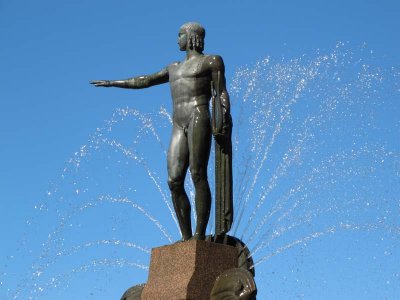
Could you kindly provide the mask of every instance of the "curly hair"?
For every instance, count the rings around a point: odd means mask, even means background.
[[[180,29],[186,32],[188,37],[190,48],[202,52],[204,49],[204,45],[205,31],[204,27],[200,24],[196,22],[189,22],[184,24],[183,24]]]

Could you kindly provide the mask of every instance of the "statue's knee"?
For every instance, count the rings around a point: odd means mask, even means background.
[[[182,189],[184,184],[182,180],[178,179],[174,179],[169,177],[168,180],[168,185],[171,191],[171,192],[178,191]]]
[[[201,182],[202,180],[206,180],[206,175],[202,174],[201,172],[191,171],[191,174],[192,180],[195,185]]]

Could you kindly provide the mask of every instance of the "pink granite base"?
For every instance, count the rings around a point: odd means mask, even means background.
[[[228,269],[237,267],[237,249],[231,246],[224,245],[210,242],[193,240],[152,249],[150,267],[148,280],[141,296],[141,300],[180,300],[184,299],[197,300],[202,300],[209,299],[211,290],[216,278],[224,271]]]

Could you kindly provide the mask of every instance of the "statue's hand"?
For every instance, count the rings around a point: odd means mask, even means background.
[[[93,80],[95,81],[90,81],[90,85],[91,84],[97,87],[111,87],[111,82],[108,80]]]
[[[223,120],[222,133],[223,135],[227,135],[230,134],[232,127],[232,119],[230,114],[228,113],[226,113]]]

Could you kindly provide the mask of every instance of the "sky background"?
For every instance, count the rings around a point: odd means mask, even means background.
[[[235,74],[244,66],[252,66],[267,57],[278,62],[285,58],[314,57],[318,51],[329,54],[341,41],[355,48],[366,47],[373,52],[374,62],[383,68],[399,67],[400,2],[392,0],[384,1],[208,1],[6,1],[0,0],[0,135],[1,139],[0,198],[0,224],[2,239],[0,250],[1,274],[0,299],[12,299],[22,288],[17,286],[28,276],[32,285],[36,287],[31,275],[37,263],[43,267],[43,249],[47,249],[45,241],[59,223],[64,211],[74,206],[74,186],[100,186],[105,189],[109,181],[121,195],[129,194],[129,183],[119,177],[127,172],[136,179],[135,186],[147,186],[148,176],[132,175],[120,166],[96,179],[98,168],[113,168],[116,160],[106,150],[88,162],[83,171],[70,171],[68,160],[85,145],[93,145],[91,138],[98,128],[106,127],[116,109],[129,107],[150,115],[158,112],[161,105],[171,111],[168,85],[141,90],[96,89],[88,84],[91,79],[119,79],[155,72],[170,63],[184,58],[184,53],[178,51],[177,34],[180,26],[187,21],[199,21],[206,29],[205,53],[219,54],[224,58],[228,87],[234,85]],[[400,278],[390,271],[391,279],[387,279],[387,265],[394,267],[396,258],[380,261],[376,277],[359,267],[369,262],[358,260],[357,264],[347,265],[345,249],[334,250],[327,243],[309,251],[306,247],[288,253],[275,265],[264,267],[268,275],[256,277],[261,299],[268,296],[272,299],[338,299],[341,291],[344,299],[396,299],[400,293]],[[118,274],[126,276],[129,263],[119,263],[121,272],[87,271],[85,275],[76,274],[60,280],[62,286],[31,295],[35,299],[52,299],[52,294],[62,299],[116,299],[131,285],[145,281],[146,272],[142,271],[140,277],[117,279]],[[152,148],[142,151],[148,161],[152,161],[165,191],[164,157]],[[83,229],[77,233],[61,235],[61,240],[53,241],[61,250],[65,242],[75,246],[88,241],[91,234]],[[138,225],[143,231],[134,242],[150,248],[169,241],[151,236],[143,222]],[[398,124],[398,94],[382,112],[391,112],[383,123],[378,120],[378,128]],[[141,124],[121,124],[113,139],[130,140],[136,134],[132,129],[140,131]],[[76,270],[77,260],[90,263],[93,258],[77,251],[70,260],[59,263],[61,270]],[[389,151],[399,151],[398,129],[378,138],[375,132],[372,140],[387,139]],[[169,129],[160,120],[160,132],[164,147],[168,144]],[[313,259],[313,251],[332,254],[330,261]],[[386,196],[398,205],[398,195],[392,194],[399,189],[393,185]],[[115,246],[111,255],[126,258],[130,256]],[[375,247],[366,243],[366,256],[374,256]],[[384,235],[380,231],[373,238],[365,237],[372,245]],[[37,211],[42,202],[48,206],[44,218]],[[300,283],[293,283],[289,273],[297,272]],[[354,237],[348,235],[342,243],[355,243]],[[338,278],[347,278],[348,284],[334,284]],[[124,227],[124,216],[112,223]],[[367,285],[374,286],[374,293],[364,293]],[[159,220],[168,224],[170,217],[160,215]],[[387,245],[398,245],[398,236],[393,238]],[[358,239],[362,241],[367,233],[358,233]],[[96,217],[89,214],[76,222]],[[76,281],[84,282],[86,288],[82,290]],[[152,200],[152,191],[142,195]],[[93,229],[101,229],[102,224],[92,224]],[[58,196],[52,198],[53,189],[58,189]],[[159,210],[169,214],[163,204]],[[172,238],[179,239],[175,228]],[[72,289],[63,285],[70,280]],[[389,173],[380,176],[384,182]],[[399,217],[399,206],[393,214]],[[51,272],[57,274],[57,263]],[[102,253],[101,245],[94,252]],[[398,177],[387,182],[399,182]],[[18,293],[17,298],[28,299]],[[69,179],[62,181],[64,173]],[[291,267],[283,265],[289,260]]]

